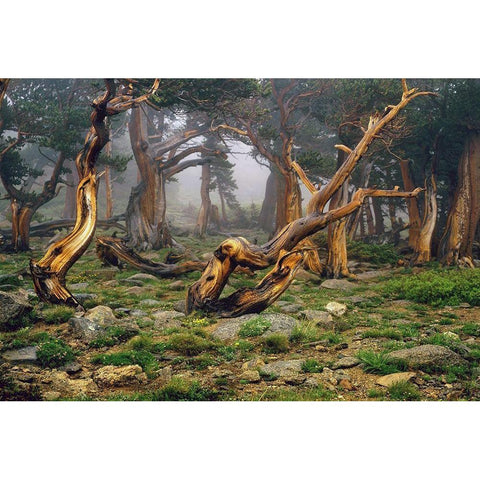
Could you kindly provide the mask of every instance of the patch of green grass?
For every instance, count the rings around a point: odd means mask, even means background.
[[[210,401],[219,399],[219,393],[216,391],[206,387],[202,387],[197,381],[190,382],[180,377],[173,377],[169,383],[162,388],[145,396],[148,398],[142,398],[145,400],[162,401]]]
[[[40,344],[37,350],[37,357],[38,361],[43,367],[54,368],[64,365],[74,360],[75,355],[72,349],[66,343],[59,339],[49,339],[49,340]]]
[[[274,373],[268,373],[264,371],[261,369],[259,369],[259,373],[261,378],[265,381],[274,381],[278,379],[280,377]]]
[[[263,346],[263,350],[267,353],[283,353],[289,351],[289,340],[287,336],[283,334],[276,333],[265,337],[262,341]]]
[[[228,345],[221,345],[217,347],[217,353],[221,356],[223,360],[228,362],[233,360],[235,359],[237,355],[237,351],[235,347],[236,346]]]
[[[420,394],[417,387],[407,381],[402,381],[392,384],[388,389],[390,399],[398,401],[417,401],[421,399]]]
[[[368,398],[377,399],[381,399],[385,398],[385,393],[381,390],[373,388],[367,391],[367,396]]]
[[[73,308],[66,306],[53,306],[45,309],[40,313],[46,324],[59,324],[67,322],[73,315],[75,311]]]
[[[315,359],[307,359],[302,363],[301,367],[302,371],[306,373],[320,373],[324,370],[324,365],[322,365]]]
[[[436,333],[421,340],[421,343],[424,344],[438,345],[442,346],[447,347],[454,351],[458,351],[461,346],[461,342],[459,339],[455,338],[449,336],[444,333]]]
[[[336,394],[328,390],[322,386],[317,387],[296,389],[286,388],[269,388],[261,394],[255,394],[247,399],[249,400],[258,401],[329,401],[335,398]]]
[[[125,329],[125,328],[117,326],[111,326],[106,328],[105,334],[100,336],[89,343],[89,346],[95,348],[108,347],[116,345],[125,341],[129,339],[136,334],[134,331]]]
[[[393,244],[372,244],[356,241],[347,241],[349,258],[354,258],[358,260],[378,265],[385,264],[396,264],[400,257]]]
[[[312,322],[302,322],[302,323],[295,325],[291,333],[290,338],[291,343],[306,343],[318,341],[321,337],[321,333],[316,325]]]
[[[465,302],[475,306],[480,305],[480,269],[463,269],[443,268],[445,269],[426,271],[416,275],[410,275],[392,279],[384,283],[382,289],[385,294],[393,296],[397,298],[401,298],[438,307],[448,305],[458,305]]]
[[[384,352],[374,352],[370,350],[362,350],[358,352],[357,357],[362,363],[363,370],[367,373],[373,373],[385,375],[402,371],[406,369],[405,363],[398,360],[389,358]]]
[[[480,324],[476,323],[465,323],[458,331],[466,335],[473,336],[477,337],[480,336]]]
[[[401,333],[397,330],[392,328],[385,328],[381,329],[372,329],[365,331],[361,334],[362,338],[387,338],[395,340],[400,340],[403,338]]]
[[[213,348],[215,346],[214,343],[206,339],[192,333],[178,333],[172,335],[169,339],[168,344],[168,348],[175,351],[187,356],[194,356]]]
[[[344,337],[339,334],[331,332],[327,332],[329,333],[325,333],[320,336],[320,339],[325,340],[327,341],[329,345],[336,345],[341,343],[344,342]]]
[[[238,335],[241,337],[252,337],[259,336],[265,332],[271,326],[271,322],[259,315],[244,323],[241,327]]]
[[[203,370],[210,366],[214,366],[219,364],[220,362],[210,354],[206,353],[199,355],[193,359],[193,363],[197,370]]]
[[[91,362],[95,364],[121,366],[128,365],[140,365],[147,375],[151,375],[158,367],[158,364],[154,356],[150,352],[143,350],[132,350],[128,351],[123,351],[110,354],[103,354],[94,356]]]

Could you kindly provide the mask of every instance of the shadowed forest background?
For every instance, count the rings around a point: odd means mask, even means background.
[[[479,399],[480,309],[480,82],[475,79],[167,79],[160,80],[14,79],[0,82],[0,209],[1,381],[1,399],[266,400],[439,400]]]

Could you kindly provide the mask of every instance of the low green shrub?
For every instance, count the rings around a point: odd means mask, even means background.
[[[357,357],[362,363],[362,367],[365,372],[370,373],[382,374],[384,375],[406,370],[406,366],[404,362],[394,359],[389,358],[386,353],[378,352],[374,352],[370,350],[362,350],[358,352]]]
[[[59,324],[67,322],[73,315],[75,311],[73,308],[66,306],[54,306],[44,309],[41,313],[41,315],[46,324]]]
[[[172,350],[176,351],[182,354],[182,355],[193,356],[197,355],[214,347],[213,342],[201,337],[191,333],[178,333],[171,336],[168,342],[168,348]]]
[[[420,400],[420,394],[417,387],[407,381],[401,381],[392,384],[388,389],[390,399],[400,401],[416,401]]]
[[[43,343],[39,344],[37,351],[37,360],[43,367],[54,368],[64,365],[74,360],[75,355],[72,349],[66,343],[59,339],[51,339]]]
[[[271,326],[271,322],[259,315],[244,323],[241,327],[239,331],[239,337],[252,337],[259,336],[265,332]]]
[[[302,363],[301,367],[302,371],[306,373],[321,373],[323,370],[324,366],[319,363],[316,359],[307,359]]]
[[[265,337],[262,341],[263,346],[263,350],[267,353],[283,353],[289,351],[289,340],[287,336],[283,334],[276,333]]]
[[[399,278],[395,278],[385,282],[381,288],[384,294],[392,296],[396,298],[405,299],[438,307],[448,305],[458,305],[461,303],[468,303],[474,306],[480,305],[480,269],[466,269],[462,270],[446,268],[441,270],[426,271],[416,275],[403,276]]]
[[[379,265],[384,264],[396,264],[400,257],[396,250],[394,245],[390,244],[372,244],[356,241],[349,241],[347,244],[349,258],[354,258],[357,260]]]

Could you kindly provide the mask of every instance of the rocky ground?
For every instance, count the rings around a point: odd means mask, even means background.
[[[28,275],[15,273],[27,265],[29,256],[40,257],[40,249],[32,254],[3,255],[0,260],[0,398],[6,400],[345,400],[478,400],[480,396],[480,307],[464,303],[434,307],[384,294],[383,287],[390,279],[420,273],[420,269],[374,265],[368,262],[353,260],[351,264],[357,280],[324,280],[302,270],[291,287],[279,301],[262,313],[230,319],[209,318],[199,314],[184,316],[183,308],[186,289],[200,274],[196,272],[171,281],[126,269],[102,268],[91,249],[72,269],[67,284],[88,309],[83,315],[64,307],[53,307],[37,303]],[[225,293],[256,283],[256,279],[239,276],[231,279]],[[190,244],[198,255],[210,251],[221,238],[212,238],[209,245]],[[157,261],[165,252],[147,254]]]

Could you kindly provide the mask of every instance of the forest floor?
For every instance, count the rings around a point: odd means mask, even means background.
[[[303,270],[278,301],[261,314],[232,319],[220,319],[199,314],[185,316],[180,314],[188,286],[200,277],[198,271],[173,279],[158,279],[128,268],[121,270],[102,266],[96,257],[93,245],[69,272],[67,284],[89,310],[85,318],[76,316],[72,309],[42,305],[33,294],[29,275],[10,275],[28,266],[29,258],[40,258],[47,242],[35,239],[33,252],[26,254],[0,254],[0,291],[25,296],[34,310],[0,332],[0,399],[43,400],[305,400],[356,401],[375,400],[480,400],[480,279],[477,270],[440,269],[435,263],[421,268],[400,267],[383,262],[382,249],[366,246],[349,256],[357,279],[325,280]],[[177,238],[201,258],[206,258],[224,237],[216,236],[201,242],[190,237]],[[266,272],[257,272],[256,277],[233,275],[224,293],[245,286],[253,286]],[[145,253],[150,260],[161,261],[167,251]]]

